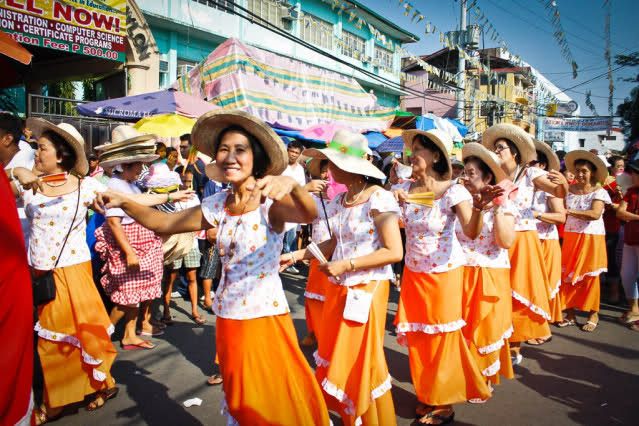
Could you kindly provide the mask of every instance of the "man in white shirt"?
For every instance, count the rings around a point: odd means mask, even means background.
[[[23,130],[22,121],[19,117],[7,112],[0,112],[0,162],[9,176],[12,168],[21,167],[31,170],[34,168],[35,151],[31,147],[26,141],[21,140]],[[16,204],[18,208],[18,214],[22,227],[25,242],[28,246],[29,234],[29,223],[24,210],[24,205],[22,199],[17,199]]]
[[[288,161],[288,165],[286,169],[281,175],[291,177],[303,187],[306,185],[306,177],[304,169],[298,161],[300,155],[304,148],[303,144],[299,141],[293,140],[287,145]],[[286,253],[297,250],[298,234],[298,224],[290,223],[285,224],[285,230],[283,252]],[[293,265],[286,270],[290,273],[300,273]]]

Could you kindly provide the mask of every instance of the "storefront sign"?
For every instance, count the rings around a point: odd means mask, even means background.
[[[545,130],[544,133],[544,141],[549,142],[563,142],[565,139],[565,131]]]
[[[608,130],[609,122],[608,118],[552,118],[548,117],[544,119],[544,131],[595,131]]]
[[[12,35],[16,41],[25,44],[117,61],[124,62],[126,58],[125,48],[126,36],[126,0],[0,0],[0,30]]]

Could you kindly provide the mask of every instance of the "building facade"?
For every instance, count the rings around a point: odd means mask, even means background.
[[[136,0],[155,39],[159,55],[159,88],[170,87],[176,80],[205,58],[226,39],[233,37],[246,44],[356,78],[365,89],[374,92],[379,104],[388,107],[398,107],[401,93],[395,86],[400,83],[400,57],[398,52],[388,49],[392,45],[400,45],[418,40],[417,36],[403,30],[357,2],[349,2],[358,14],[382,34],[375,36],[368,25],[362,25],[347,12],[343,13],[320,0],[306,0],[295,2],[275,0]],[[361,68],[386,81],[381,81],[354,69]],[[310,43],[315,49],[309,49],[288,36]],[[339,60],[331,59],[326,54],[334,56]]]

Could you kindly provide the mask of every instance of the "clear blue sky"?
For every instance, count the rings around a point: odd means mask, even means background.
[[[604,55],[605,40],[604,35],[605,11],[602,7],[604,0],[557,0],[562,23],[568,44],[580,70],[577,79],[573,80],[570,66],[560,53],[560,49],[552,34],[554,29],[540,0],[478,0],[478,4],[508,45],[511,51],[539,70],[559,88],[564,89],[593,78],[607,71]],[[362,3],[391,20],[399,26],[419,36],[421,42],[404,45],[412,54],[424,54],[434,52],[442,47],[437,34],[424,35],[425,22],[429,21],[444,31],[456,29],[460,23],[459,0],[409,0],[426,17],[421,23],[411,22],[412,12],[407,18],[397,0],[358,0]],[[612,0],[611,29],[613,62],[615,54],[639,51],[639,0]],[[581,115],[593,115],[585,104],[585,92],[591,89],[593,102],[599,115],[607,115],[608,78],[601,78],[566,93],[581,105]],[[613,113],[634,86],[638,84],[619,81],[619,77],[629,77],[639,74],[639,67],[626,67],[614,72],[615,95]],[[495,47],[496,43],[485,37],[485,47]],[[471,12],[471,24],[475,15]]]

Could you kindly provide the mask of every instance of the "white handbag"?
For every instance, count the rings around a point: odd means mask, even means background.
[[[349,287],[347,291],[347,296],[343,314],[344,319],[364,324],[366,324],[368,320],[373,297],[374,293],[379,285],[379,279],[371,293],[361,289],[356,289]]]

